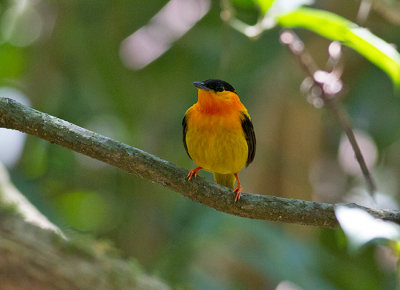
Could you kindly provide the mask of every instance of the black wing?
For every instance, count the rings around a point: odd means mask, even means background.
[[[256,140],[253,125],[250,119],[246,114],[242,112],[243,119],[242,120],[242,127],[244,132],[248,147],[248,155],[246,165],[247,166],[252,162],[255,156],[256,148]]]
[[[187,125],[186,115],[185,115],[182,121],[183,133],[183,141],[184,147],[189,157],[190,158],[191,158],[190,154],[189,154],[186,141]]]

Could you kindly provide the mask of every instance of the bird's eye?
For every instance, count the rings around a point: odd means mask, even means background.
[[[217,85],[216,91],[221,92],[225,90],[224,87],[225,86],[220,85],[218,87]]]

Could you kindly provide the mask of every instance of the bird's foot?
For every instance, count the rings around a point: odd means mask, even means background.
[[[242,187],[239,180],[238,175],[236,172],[234,175],[237,182],[237,185],[233,191],[233,193],[236,193],[235,198],[235,202],[239,200],[242,192]]]
[[[198,173],[202,168],[203,167],[198,167],[194,169],[193,169],[189,172],[187,176],[187,180],[189,181],[193,178],[191,177],[195,177],[196,178],[198,174]]]
[[[241,187],[240,182],[233,191],[233,193],[236,193],[235,198],[234,202],[235,200],[235,202],[239,200],[242,192],[242,185]]]

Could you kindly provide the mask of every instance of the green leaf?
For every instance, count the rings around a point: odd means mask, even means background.
[[[282,13],[286,13],[297,9],[303,5],[308,5],[313,4],[314,0],[253,0],[254,3],[260,7],[262,13],[266,14],[264,13],[270,12],[270,7],[271,9],[273,14],[277,15]]]
[[[270,8],[273,4],[275,0],[254,0],[254,1],[260,8],[262,13],[266,13]]]
[[[268,9],[262,10],[263,13],[268,12],[268,16],[272,16],[273,17],[277,15],[280,15],[294,11],[300,8],[301,6],[306,5],[310,5],[314,3],[314,0],[277,0],[273,1],[265,0],[253,0],[259,3],[257,4],[262,8],[264,7]],[[260,4],[261,1],[264,4]]]
[[[389,75],[396,87],[400,87],[400,54],[393,46],[373,34],[368,30],[342,17],[330,12],[311,8],[300,8],[296,10],[276,17],[277,21],[281,26],[291,28],[296,27],[300,27],[308,29],[320,35],[332,40],[336,40],[353,49],[362,55]]]

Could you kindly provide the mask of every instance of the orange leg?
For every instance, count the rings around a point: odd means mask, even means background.
[[[233,193],[236,193],[235,200],[235,202],[239,200],[240,198],[241,193],[242,191],[242,187],[239,180],[237,173],[234,174],[234,175],[236,179],[237,183],[237,185],[233,191]]]
[[[190,179],[194,176],[196,178],[198,174],[198,173],[202,168],[203,167],[198,167],[196,168],[191,170],[187,176],[187,179],[190,180],[192,180]]]

